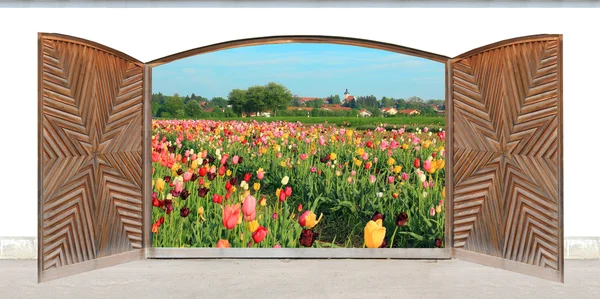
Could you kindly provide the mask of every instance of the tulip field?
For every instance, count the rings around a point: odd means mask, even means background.
[[[431,248],[444,246],[445,131],[441,129],[418,128],[409,134],[403,126],[382,124],[370,130],[359,130],[334,124],[303,124],[299,122],[243,120],[153,120],[152,157],[153,188],[152,231],[154,247],[210,247],[297,248],[304,247],[329,248]]]

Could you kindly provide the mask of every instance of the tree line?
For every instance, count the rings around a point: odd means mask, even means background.
[[[416,109],[421,111],[421,115],[437,115],[431,105],[435,104],[444,109],[444,100],[424,100],[415,96],[405,99],[401,98],[396,99],[383,96],[380,101],[373,95],[356,97],[349,101],[343,101],[339,95],[332,95],[304,103],[282,84],[271,82],[265,85],[257,85],[242,89],[234,89],[229,92],[227,98],[219,97],[208,98],[194,94],[182,96],[176,93],[171,96],[159,93],[152,95],[152,116],[170,119],[234,117],[259,112],[271,111],[272,116],[295,116],[306,115],[307,111],[288,111],[287,106],[304,106],[313,108],[311,116],[355,116],[361,110],[365,109],[369,111],[375,116],[381,116],[380,108],[387,107],[393,107],[399,110],[410,109]],[[341,104],[341,106],[351,108],[350,110],[330,111],[321,109],[330,104]]]

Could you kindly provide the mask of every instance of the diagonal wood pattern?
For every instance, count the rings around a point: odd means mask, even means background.
[[[487,49],[453,61],[452,70],[453,148],[453,221],[452,225],[453,247],[559,271],[560,264],[559,189],[559,174],[560,170],[559,151],[559,38],[514,43]]]
[[[41,45],[41,102],[42,106],[41,131],[42,208],[41,263],[42,271],[137,249],[142,247],[142,173],[143,65],[103,48],[75,41],[69,42],[49,36],[42,36]]]

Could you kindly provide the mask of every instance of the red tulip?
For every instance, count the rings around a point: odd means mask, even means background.
[[[224,175],[226,170],[225,166],[220,166],[219,171],[218,169],[218,173],[221,177],[222,176]]]
[[[200,168],[199,169],[199,174],[202,178],[203,177],[205,176],[207,172],[207,168],[203,167],[202,167]]]
[[[261,226],[260,226],[252,233],[252,237],[255,243],[260,243],[266,236],[268,232],[268,231],[265,227]]]
[[[244,182],[245,180],[248,184],[249,183],[252,176],[250,173],[246,173],[244,176]]]
[[[213,202],[218,203],[216,204],[221,204],[223,199],[223,197],[218,194],[214,193],[216,194],[213,194],[212,198]]]
[[[284,202],[286,200],[286,196],[285,192],[280,192],[279,196],[279,200],[280,202]]]
[[[233,185],[229,182],[231,181],[227,181],[225,187],[226,190],[230,190],[232,186]]]
[[[419,168],[420,166],[420,158],[416,158],[414,162],[414,167]]]
[[[302,214],[301,215],[298,220],[299,224],[303,227],[307,226],[306,225],[306,218],[310,213],[312,211],[308,210],[306,211]]]
[[[285,189],[285,193],[286,197],[288,197],[292,195],[292,188],[291,186],[287,186]]]

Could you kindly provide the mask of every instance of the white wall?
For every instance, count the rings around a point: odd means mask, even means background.
[[[0,9],[0,93],[2,100],[0,120],[3,130],[0,136],[2,192],[0,196],[0,236],[37,236],[37,32],[53,32],[71,35],[95,41],[122,51],[143,61],[147,61],[180,51],[214,43],[244,38],[273,35],[308,34],[341,36],[370,39],[392,43],[450,56],[490,43],[509,38],[540,33],[564,33],[564,190],[565,236],[600,236],[600,226],[597,221],[600,204],[600,196],[597,188],[600,165],[595,130],[599,115],[600,60],[597,55],[600,44],[597,31],[600,26],[600,10],[588,8],[580,9],[532,9],[404,8],[348,8],[241,8],[221,9],[217,8],[105,9]]]

